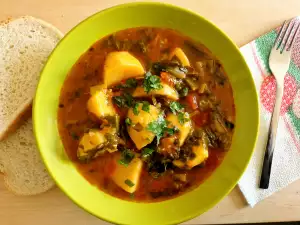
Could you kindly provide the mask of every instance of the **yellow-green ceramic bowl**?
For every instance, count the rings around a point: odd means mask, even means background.
[[[174,6],[158,3],[132,3],[118,6],[104,10],[90,17],[78,25],[66,35],[53,52],[43,70],[35,97],[33,113],[34,121],[34,127],[37,143],[46,166],[59,187],[77,204],[92,214],[100,218],[114,223],[143,225],[150,224],[176,224],[194,217],[203,213],[220,201],[236,184],[249,162],[256,140],[258,125],[258,102],[254,84],[249,70],[239,50],[226,35],[214,25],[202,17],[189,11]],[[107,35],[116,31],[139,26],[165,27],[177,30],[204,44],[221,60],[230,79],[233,89],[236,108],[236,126],[231,149],[226,156],[223,162],[209,178],[196,189],[174,199],[156,203],[135,203],[118,199],[104,193],[84,179],[69,160],[65,153],[57,128],[57,113],[59,97],[61,88],[68,72],[78,59],[94,42]]]

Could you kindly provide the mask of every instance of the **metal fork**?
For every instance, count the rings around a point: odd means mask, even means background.
[[[288,70],[291,58],[291,50],[293,46],[294,41],[299,29],[300,23],[296,21],[284,22],[277,37],[275,41],[269,57],[269,66],[276,80],[276,100],[273,112],[271,118],[270,127],[269,129],[265,155],[263,165],[260,183],[259,187],[263,189],[268,189],[271,171],[273,152],[275,147],[276,137],[281,105],[284,89],[284,77]]]

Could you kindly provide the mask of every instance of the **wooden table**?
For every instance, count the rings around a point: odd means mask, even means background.
[[[222,29],[240,46],[241,46],[278,25],[284,20],[300,14],[300,1],[298,0],[221,0],[166,0],[165,2],[174,4],[191,9],[212,21]],[[39,196],[27,197],[16,197],[5,189],[2,178],[0,181],[0,225],[63,225],[67,224],[76,225],[99,225],[108,224],[90,215],[75,205],[57,188]],[[253,208],[248,207],[237,187],[216,206],[206,213],[184,224],[192,224],[229,223],[263,222],[280,221],[300,221],[300,181],[297,181],[278,193],[263,201]],[[102,9],[121,3],[128,2],[123,0],[50,0],[46,1],[36,0],[0,0],[0,20],[10,17],[14,17],[24,15],[31,15],[46,20],[65,32],[69,31],[76,24],[88,16]]]

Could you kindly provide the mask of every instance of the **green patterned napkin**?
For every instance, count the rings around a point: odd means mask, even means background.
[[[281,107],[281,116],[279,121],[276,145],[274,154],[269,190],[258,189],[268,132],[272,110],[275,103],[276,85],[275,79],[272,74],[268,65],[268,58],[273,44],[277,35],[278,29],[275,29],[244,46],[240,49],[245,58],[250,69],[256,86],[260,101],[260,124],[258,138],[255,151],[247,169],[239,182],[239,186],[248,203],[253,206],[261,200],[282,189],[292,182],[300,178],[300,88],[300,35],[296,38],[296,42],[292,51],[292,60],[288,71],[285,77],[284,90],[284,94]],[[292,21],[295,23],[300,23],[297,18]]]

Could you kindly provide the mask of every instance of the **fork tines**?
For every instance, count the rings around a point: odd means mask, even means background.
[[[295,20],[285,21],[283,23],[274,43],[274,47],[278,50],[280,48],[281,53],[283,50],[290,51],[297,35],[300,25],[300,20],[298,19],[293,19]]]

